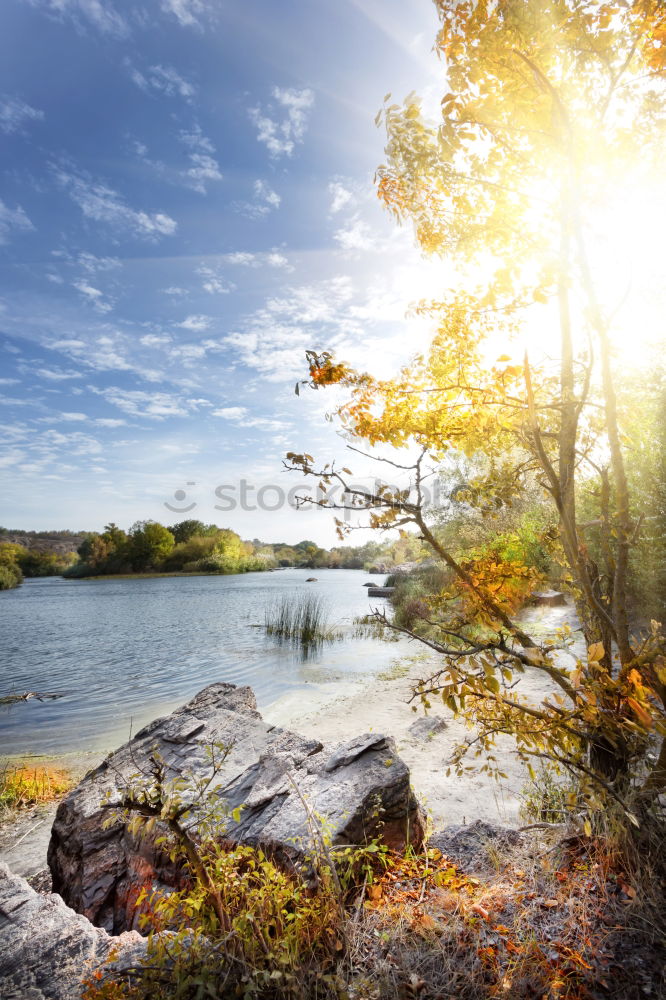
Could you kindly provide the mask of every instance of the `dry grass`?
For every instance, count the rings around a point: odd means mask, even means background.
[[[41,803],[53,801],[66,793],[72,785],[71,777],[64,771],[51,765],[42,765],[12,764],[6,763],[0,771],[0,818],[5,819],[14,812]]]
[[[635,1000],[666,995],[663,907],[664,882],[650,869],[630,873],[625,859],[604,841],[573,836],[550,846],[533,842],[501,858],[496,871],[484,878],[467,875],[446,858],[434,854],[427,869],[421,862],[396,862],[373,888],[354,936],[350,996],[359,1000],[418,997],[422,1000],[492,1000],[499,997],[541,1000]]]

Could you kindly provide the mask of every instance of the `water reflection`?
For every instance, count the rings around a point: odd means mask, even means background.
[[[0,706],[0,753],[55,752],[112,745],[157,715],[171,710],[216,680],[253,686],[260,707],[312,682],[347,680],[384,669],[398,652],[397,645],[354,634],[353,619],[370,611],[362,570],[318,570],[317,584],[305,584],[308,571],[286,570],[245,576],[69,581],[58,579],[29,580],[20,588],[0,594],[0,648],[4,650],[0,696],[30,692],[54,692],[62,697],[42,702],[33,699]],[[328,604],[327,621],[333,622],[340,636],[333,642],[315,640],[296,645],[265,634],[266,609],[284,596],[294,598],[309,592]]]

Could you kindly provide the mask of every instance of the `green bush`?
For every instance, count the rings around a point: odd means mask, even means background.
[[[197,572],[227,574],[236,574],[255,571],[260,571],[266,569],[266,561],[252,557],[247,557],[239,559],[230,558],[221,553],[213,552],[208,556],[183,566],[183,570],[187,572]]]
[[[15,564],[10,563],[0,564],[0,590],[6,590],[18,587],[23,581],[23,576],[19,567]]]

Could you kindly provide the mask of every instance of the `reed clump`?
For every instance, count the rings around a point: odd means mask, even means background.
[[[342,634],[327,622],[327,607],[321,596],[314,594],[298,594],[294,595],[283,595],[265,610],[265,628],[267,634],[280,640],[304,647],[316,646],[326,642],[339,640]]]

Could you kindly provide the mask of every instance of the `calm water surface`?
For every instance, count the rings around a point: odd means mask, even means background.
[[[223,681],[253,686],[260,708],[309,683],[351,679],[387,668],[404,646],[353,636],[352,620],[382,600],[369,601],[363,583],[372,578],[360,570],[285,570],[276,572],[229,576],[74,581],[55,578],[28,580],[18,589],[0,593],[0,695],[29,691],[63,693],[58,700],[0,706],[0,754],[58,752],[114,746],[151,719],[185,702],[208,683]],[[320,593],[329,608],[328,620],[343,625],[344,641],[328,644],[306,663],[289,647],[279,645],[254,624],[263,623],[265,607],[286,593]],[[304,582],[309,575],[316,575],[317,583]]]

